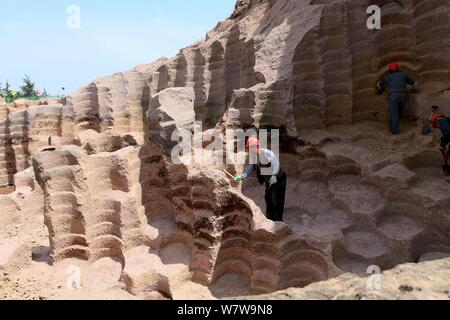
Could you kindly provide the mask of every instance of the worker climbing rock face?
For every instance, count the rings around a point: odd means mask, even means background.
[[[446,174],[450,175],[450,167],[449,163],[450,157],[450,118],[442,114],[435,114],[432,119],[432,124],[434,129],[440,129],[442,134],[441,141],[441,151],[444,157],[444,161],[443,170]]]
[[[265,193],[266,209],[266,217],[273,221],[283,221],[284,210],[287,181],[287,177],[285,173],[282,169],[278,157],[270,150],[264,149],[260,147],[260,141],[256,138],[250,137],[246,146],[249,152],[250,162],[251,163],[243,174],[235,178],[237,183],[240,183],[250,177],[256,172],[258,180],[261,185],[265,183],[266,189]]]
[[[405,74],[400,71],[400,65],[397,63],[393,63],[389,64],[389,75],[388,75],[378,83],[378,93],[381,94],[387,87],[389,90],[389,95],[388,99],[390,119],[390,126],[389,130],[391,134],[398,134],[399,130],[400,118],[402,115],[408,98],[407,85],[413,86],[417,91],[419,90],[417,81],[410,76]]]

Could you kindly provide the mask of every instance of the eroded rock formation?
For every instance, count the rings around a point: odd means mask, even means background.
[[[106,256],[127,265],[126,252],[137,247],[146,247],[161,258],[166,248],[178,245],[188,251],[191,258],[188,262],[192,280],[207,285],[212,285],[224,275],[232,273],[241,274],[248,283],[250,292],[259,293],[270,292],[295,285],[301,286],[324,279],[338,272],[323,253],[284,226],[278,226],[264,222],[267,226],[261,225],[262,216],[253,217],[254,211],[241,195],[232,191],[224,172],[210,170],[194,172],[183,166],[171,166],[155,145],[135,148],[131,147],[115,152],[87,156],[79,147],[47,148],[33,158],[36,178],[44,192],[45,221],[50,233],[50,262],[55,263],[67,259],[74,258],[88,261],[92,264]]]
[[[363,274],[374,264],[385,271],[401,264],[443,258],[450,254],[449,186],[441,176],[437,137],[421,135],[419,126],[428,115],[431,104],[440,104],[444,112],[450,112],[449,1],[389,1],[251,0],[239,1],[231,18],[218,24],[203,41],[181,50],[176,57],[138,66],[132,70],[97,79],[73,94],[64,104],[28,107],[18,112],[0,106],[0,186],[15,185],[15,193],[0,197],[0,205],[10,215],[28,211],[31,202],[41,203],[39,211],[48,232],[48,247],[33,247],[33,258],[50,263],[42,273],[50,275],[39,283],[52,287],[61,283],[66,268],[74,266],[83,271],[82,288],[87,291],[116,290],[147,299],[227,297],[271,292],[292,287],[302,287],[349,272]],[[172,162],[170,152],[174,144],[170,137],[175,129],[194,130],[194,121],[202,121],[204,131],[244,128],[280,128],[282,133],[281,161],[289,176],[285,223],[272,223],[264,217],[263,191],[254,180],[249,180],[241,193],[222,170],[238,171],[243,168],[212,165],[180,165]],[[411,96],[402,134],[396,137],[386,135],[386,97],[376,96],[373,88],[391,60],[398,60],[404,69],[419,80],[424,90]],[[382,10],[382,30],[373,31],[366,28],[367,6],[378,3]],[[45,295],[67,297],[64,292],[40,293]],[[39,267],[32,263],[25,270],[30,272]],[[34,229],[28,237],[42,232]]]

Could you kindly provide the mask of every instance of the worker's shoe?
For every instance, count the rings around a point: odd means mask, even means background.
[[[442,168],[444,173],[447,175],[450,175],[450,166],[448,165],[444,165]]]

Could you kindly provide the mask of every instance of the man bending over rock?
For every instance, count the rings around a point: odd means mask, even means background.
[[[285,173],[282,169],[278,157],[270,150],[260,148],[260,142],[257,138],[251,137],[248,141],[246,146],[249,150],[250,158],[253,159],[257,158],[257,161],[251,161],[251,163],[258,163],[256,164],[250,164],[245,173],[235,178],[236,182],[240,183],[250,177],[256,172],[258,180],[261,185],[265,183],[266,189],[265,195],[266,207],[266,214],[267,218],[273,221],[283,221],[284,210],[287,181],[287,177]]]

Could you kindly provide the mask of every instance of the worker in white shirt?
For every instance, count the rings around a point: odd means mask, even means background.
[[[266,214],[267,218],[273,221],[283,221],[287,180],[286,174],[282,169],[278,157],[271,151],[260,147],[260,141],[256,138],[252,137],[248,139],[247,146],[249,150],[250,157],[257,157],[257,164],[250,164],[245,173],[235,178],[236,182],[240,183],[250,177],[256,172],[259,183],[266,185],[265,202],[266,200]]]

